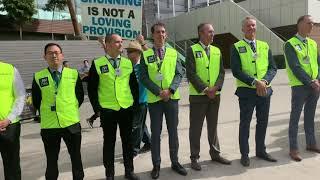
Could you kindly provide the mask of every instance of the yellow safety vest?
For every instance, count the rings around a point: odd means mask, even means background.
[[[286,42],[286,43],[290,43],[294,49],[296,53],[297,57],[302,68],[313,80],[317,78],[318,74],[318,69],[319,67],[317,59],[318,57],[317,47],[317,43],[313,40],[309,38],[307,38],[307,43],[306,45],[302,42],[296,37],[293,37]],[[296,77],[293,73],[288,64],[288,60],[285,55],[286,67],[286,68],[289,80],[289,84],[292,86],[296,86],[303,85],[303,83],[299,80]]]
[[[210,59],[208,59],[208,58],[205,51],[201,45],[199,44],[195,44],[191,46],[193,53],[195,61],[196,71],[196,73],[203,82],[209,87],[213,87],[215,84],[218,78],[220,70],[221,53],[219,48],[215,47],[216,46],[209,45],[210,51]],[[204,93],[198,93],[194,87],[190,82],[189,84],[189,91],[190,95],[204,95]],[[217,90],[216,94],[220,94],[219,90],[218,92]]]
[[[249,44],[243,40],[241,40],[234,44],[234,45],[239,54],[241,62],[241,67],[242,71],[248,75],[257,79],[260,80],[265,76],[268,70],[269,63],[268,60],[268,55],[269,47],[267,43],[262,41],[256,40],[256,54],[253,52]],[[257,88],[254,86],[248,85],[238,79],[236,79],[236,83],[237,87]],[[270,86],[271,84],[267,85]]]
[[[104,56],[99,58],[94,61],[96,70],[99,76],[98,95],[98,99],[101,107],[104,108],[111,109],[117,111],[121,108],[125,109],[133,105],[134,100],[132,94],[129,83],[130,79],[130,76],[133,71],[133,66],[131,61],[127,58],[121,57],[119,66],[120,74],[116,75],[116,71],[107,58]]]
[[[14,88],[13,84],[14,80],[14,69],[13,65],[1,62],[0,63],[0,95],[2,102],[1,104],[0,102],[0,121],[6,119],[8,115],[9,115],[13,107],[12,107],[14,103],[15,99],[14,92]],[[15,123],[19,121],[19,118],[14,119],[11,123]]]
[[[44,69],[36,73],[35,74],[35,80],[37,84],[40,88],[42,98],[40,107],[41,127],[43,129],[60,128],[64,128],[80,122],[79,111],[79,105],[78,101],[76,97],[75,90],[78,74],[77,70],[71,69],[64,66],[62,73],[60,82],[58,88],[56,88],[55,83],[48,69]]]
[[[175,74],[177,59],[178,55],[176,50],[172,48],[166,47],[166,51],[163,59],[161,63],[159,57],[155,56],[153,49],[149,48],[149,49],[143,52],[144,59],[148,69],[148,73],[150,80],[160,87],[162,89],[169,89],[170,86],[174,78]],[[162,99],[158,96],[154,95],[151,91],[147,90],[148,102],[149,103],[154,103],[161,100]],[[180,99],[180,96],[178,88],[175,93],[171,95],[171,99]],[[157,78],[158,77],[160,73],[162,77],[162,80]],[[161,68],[160,65],[161,64]]]

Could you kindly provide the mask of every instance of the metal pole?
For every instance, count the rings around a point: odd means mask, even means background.
[[[160,4],[159,0],[157,0],[157,18],[159,21],[160,17]]]
[[[207,6],[209,6],[209,0],[207,0]]]
[[[172,0],[173,12],[173,17],[175,17],[175,0]]]
[[[187,12],[190,12],[190,0],[187,0]]]

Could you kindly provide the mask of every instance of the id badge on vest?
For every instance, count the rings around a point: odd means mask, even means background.
[[[51,110],[52,111],[56,111],[56,101],[57,91],[56,89],[54,99],[54,103],[52,104],[50,108]]]
[[[160,72],[159,71],[156,75],[156,80],[158,81],[162,81],[163,79],[163,74]]]
[[[115,71],[115,73],[117,77],[121,76],[122,72],[120,68],[116,68]]]
[[[310,64],[310,60],[309,56],[305,56],[303,59],[303,62],[306,64]]]

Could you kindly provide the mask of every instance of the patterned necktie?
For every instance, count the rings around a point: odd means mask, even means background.
[[[307,44],[307,39],[304,39],[303,42],[305,44]]]
[[[110,61],[114,69],[118,68],[117,67],[117,63],[116,59],[114,59],[110,58]]]
[[[160,59],[161,61],[163,58],[163,50],[164,49],[160,48],[158,50],[158,56]]]
[[[249,43],[251,48],[254,53],[256,52],[256,48],[254,42],[253,41]]]
[[[209,47],[205,47],[205,51],[208,58],[210,57],[210,51]]]
[[[53,79],[55,83],[56,87],[60,86],[59,85],[60,79],[60,72],[56,71],[55,71],[53,73]]]

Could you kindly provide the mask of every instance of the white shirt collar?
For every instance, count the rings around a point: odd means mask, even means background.
[[[306,41],[306,38],[302,37],[301,35],[297,33],[296,36],[299,40],[303,42]]]
[[[61,66],[63,65],[59,66],[57,70],[54,69],[49,67],[50,72],[53,73],[55,71],[59,71],[57,72],[62,73],[63,66]]]
[[[163,51],[164,53],[165,49],[165,46],[162,46],[161,48]],[[156,52],[159,48],[157,48],[153,46],[153,48]]]
[[[199,42],[203,49],[209,48],[210,45],[207,46],[205,45],[200,41]]]
[[[245,41],[250,44],[252,41],[255,45],[256,43],[256,39],[252,40],[251,40],[244,38],[244,42]]]
[[[109,59],[114,59],[108,54],[106,54],[106,57]],[[121,56],[120,53],[116,58],[116,60],[120,60]]]

